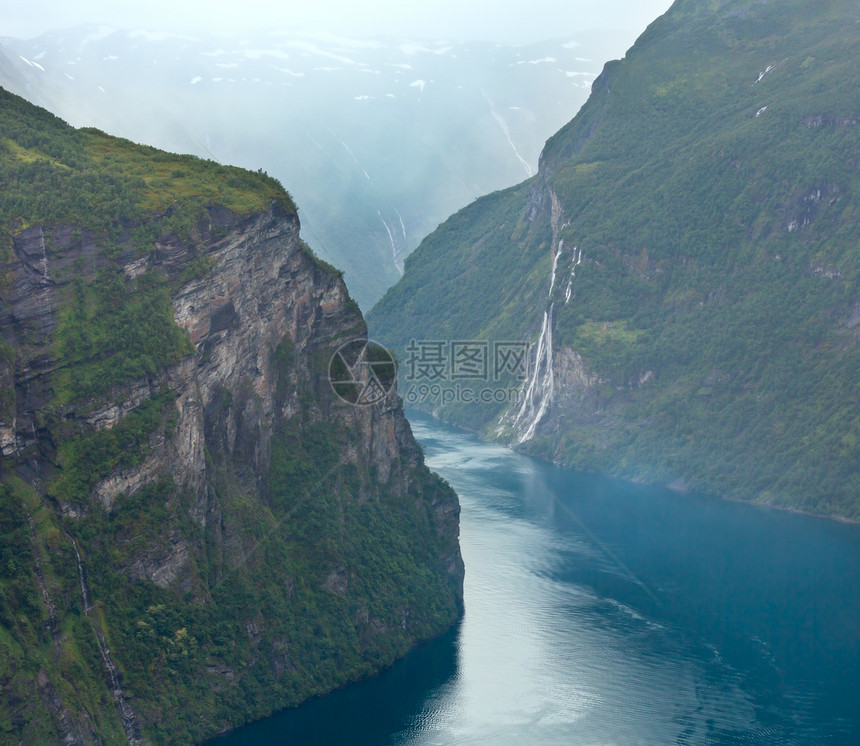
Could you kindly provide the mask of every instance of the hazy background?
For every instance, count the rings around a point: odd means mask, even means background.
[[[519,44],[555,38],[590,29],[624,29],[636,36],[652,20],[668,9],[671,0],[506,0],[436,0],[429,1],[380,0],[358,3],[348,0],[281,1],[277,0],[256,0],[200,2],[177,2],[173,0],[150,0],[146,2],[118,3],[114,0],[37,0],[24,3],[6,3],[0,21],[0,35],[29,38],[44,32],[85,23],[107,24],[121,28],[141,28],[182,33],[232,34],[273,27],[292,32],[327,33],[351,36],[371,36],[384,35],[491,41]]]
[[[92,126],[138,142],[270,173],[282,182],[299,204],[303,235],[319,255],[343,270],[352,296],[367,311],[402,274],[406,257],[440,222],[481,195],[516,184],[536,172],[543,143],[578,112],[607,60],[621,57],[647,25],[670,6],[669,0],[514,0],[435,0],[431,3],[388,0],[361,4],[339,0],[288,2],[254,0],[189,3],[163,0],[140,2],[39,0],[7,6],[0,17],[0,85],[78,126]]]

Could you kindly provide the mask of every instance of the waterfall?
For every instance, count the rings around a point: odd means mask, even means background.
[[[392,251],[392,261],[398,273],[402,276],[404,271],[402,261],[399,260],[398,255],[398,251],[393,234],[388,224],[382,216],[380,211],[377,210],[378,215],[386,230]]]
[[[527,176],[530,177],[534,174],[531,166],[522,156],[518,150],[512,138],[508,125],[502,116],[497,112],[493,103],[482,87],[481,92],[487,103],[490,109],[491,114],[499,126],[518,160],[523,167]]]
[[[522,398],[519,409],[514,416],[513,424],[517,432],[517,445],[532,438],[537,427],[545,416],[554,393],[553,355],[552,346],[552,332],[554,304],[551,303],[548,309],[544,312],[543,321],[535,355],[535,360],[528,378],[524,384]]]
[[[43,228],[39,226],[40,236],[40,246],[42,253],[42,258],[39,262],[42,278],[40,284],[42,289],[39,295],[42,305],[48,315],[52,314],[51,297],[51,292],[50,287],[52,283],[49,274],[49,262],[47,252],[46,242]]]
[[[576,269],[582,262],[582,251],[574,247],[572,254],[572,265],[565,293],[565,305],[569,304],[572,294],[572,284],[575,277]]]
[[[562,211],[560,202],[553,191],[549,190],[552,210],[551,215],[553,234],[553,255],[547,301],[532,365],[521,389],[519,402],[515,411],[504,416],[499,427],[500,434],[507,422],[512,426],[516,437],[516,443],[520,444],[533,438],[538,427],[548,412],[555,393],[555,385],[553,367],[553,333],[555,304],[553,297],[559,260],[564,250],[564,240],[559,237],[559,231],[570,223],[562,223]],[[565,290],[565,305],[572,298],[572,285],[576,269],[582,262],[582,251],[574,246],[570,258],[571,268]]]
[[[560,240],[556,251],[554,255],[551,272],[550,281],[550,287],[548,297],[551,299],[555,283],[557,267],[559,258],[563,249],[564,241]]]
[[[408,244],[408,238],[406,229],[404,221],[401,215],[395,207],[394,210],[398,217],[400,224],[403,237],[405,243]]]
[[[91,606],[89,599],[88,589],[86,584],[82,560],[75,540],[70,535],[69,538],[73,546],[76,557],[77,567],[83,605],[83,611],[88,617]]]
[[[554,319],[554,304],[551,299],[555,284],[558,262],[564,247],[564,241],[559,239],[553,258],[548,296],[549,306],[544,312],[541,329],[536,348],[535,358],[528,377],[523,385],[519,407],[513,417],[513,425],[517,433],[517,444],[522,443],[532,438],[537,427],[547,412],[554,393],[552,331]]]
[[[40,262],[43,280],[43,284],[47,284],[49,280],[48,273],[48,261],[46,249],[46,243],[42,226],[39,227],[40,235],[40,247],[42,251],[42,258]]]
[[[90,613],[92,609],[82,559],[76,543],[73,537],[66,533],[73,546],[75,553],[84,614],[87,618],[94,633],[110,688],[121,719],[128,743],[133,745],[140,744],[140,727],[136,715],[126,701],[122,688],[119,671],[111,656],[107,641],[98,622],[91,618]]]

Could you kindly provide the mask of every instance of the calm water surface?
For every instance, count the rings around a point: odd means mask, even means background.
[[[519,456],[416,413],[409,413],[415,434],[424,447],[429,465],[452,484],[462,499],[461,542],[466,567],[465,618],[449,635],[421,647],[382,675],[212,741],[212,745],[267,744],[384,746],[676,744],[860,744],[860,527],[638,486],[563,469]]]

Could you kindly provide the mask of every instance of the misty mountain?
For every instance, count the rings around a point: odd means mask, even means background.
[[[860,12],[856,1],[700,2],[680,0],[639,38],[623,59],[607,64],[581,112],[546,143],[538,175],[513,188],[489,195],[449,218],[407,259],[405,275],[369,314],[372,332],[408,362],[411,340],[523,340],[532,342],[530,368],[516,404],[481,405],[432,397],[433,389],[414,391],[414,402],[536,454],[580,468],[814,512],[860,518],[860,223],[860,74],[856,54]]]
[[[618,34],[595,33],[527,46],[391,39],[367,41],[303,37],[277,31],[243,38],[186,37],[142,31],[86,26],[26,40],[3,39],[0,83],[78,126],[95,126],[133,140],[267,172],[289,185],[299,205],[305,236],[324,258],[344,270],[351,293],[367,308],[400,276],[405,256],[448,215],[483,193],[511,185],[534,173],[543,141],[578,111],[605,59],[620,52]]]

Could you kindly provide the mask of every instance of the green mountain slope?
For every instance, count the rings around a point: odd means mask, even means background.
[[[366,337],[365,323],[338,273],[315,257],[301,240],[293,201],[277,182],[263,175],[143,147],[93,131],[74,130],[53,116],[0,89],[0,690],[0,744],[190,743],[372,674],[422,640],[443,633],[460,615],[463,569],[457,542],[459,508],[453,490],[426,468],[393,390],[369,406],[355,407],[339,400],[328,380],[329,359],[343,342]]]
[[[860,67],[856,54],[860,6],[847,0],[757,2],[680,0],[644,33],[623,60],[608,64],[579,115],[546,143],[538,176],[512,189],[484,197],[448,220],[407,260],[405,276],[368,315],[375,336],[405,356],[410,339],[538,340],[542,328],[552,354],[535,363],[537,344],[532,346],[531,398],[514,407],[424,402],[453,421],[483,429],[539,454],[573,466],[828,514],[860,518],[860,245]]]

